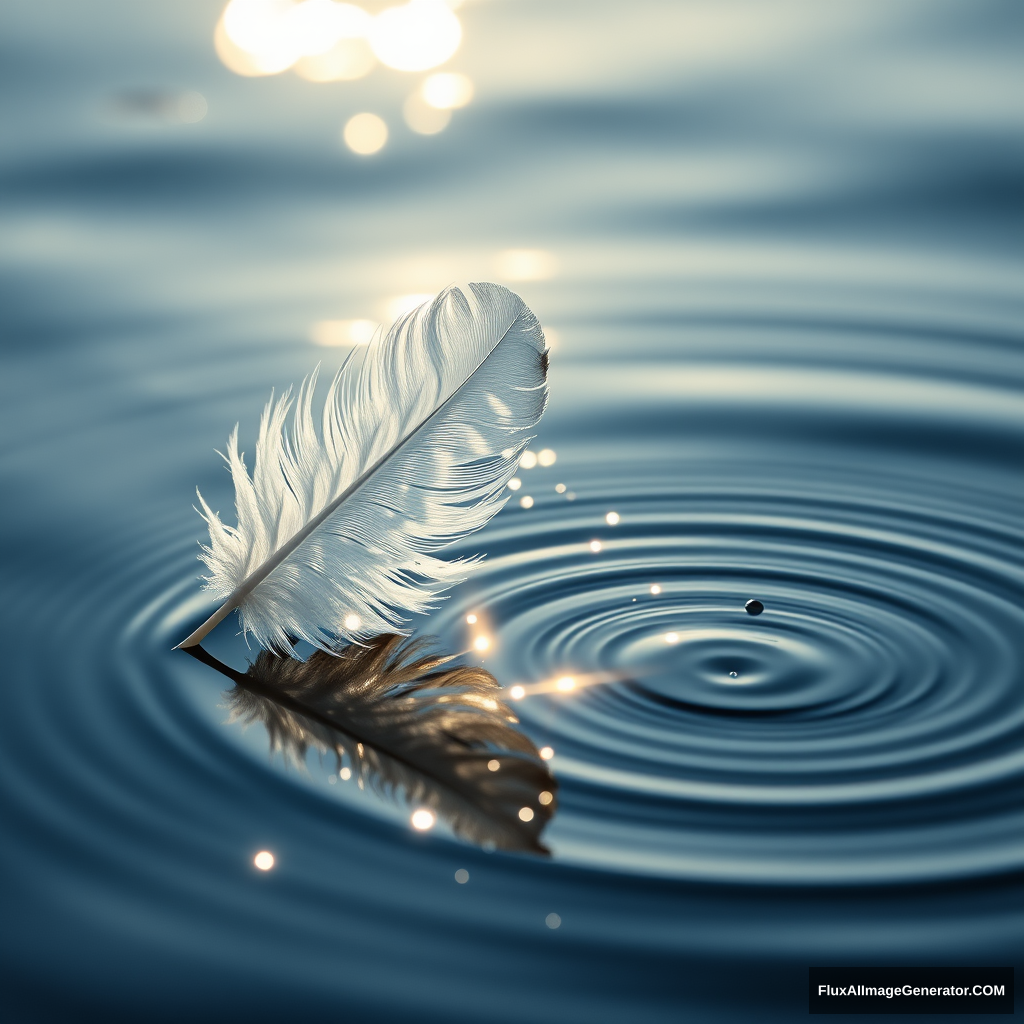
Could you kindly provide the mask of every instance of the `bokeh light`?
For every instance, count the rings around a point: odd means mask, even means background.
[[[422,96],[418,91],[408,97],[403,106],[403,117],[408,127],[416,133],[426,135],[438,134],[450,123],[452,116],[449,109],[438,109],[426,103]]]
[[[425,808],[421,808],[414,811],[410,819],[413,828],[422,831],[430,830],[436,823],[436,817],[433,812]]]
[[[463,74],[447,72],[430,75],[421,85],[420,94],[425,103],[431,107],[441,110],[450,110],[464,107],[472,100],[474,93],[473,82]]]
[[[466,617],[465,621],[469,624],[475,624],[478,620],[478,616],[473,613],[469,613]]]
[[[458,869],[454,875],[455,881],[459,884],[465,884],[469,881],[470,875],[467,869]]]
[[[542,791],[538,797],[538,801],[541,805],[546,806],[550,805],[553,801],[554,798],[552,793],[548,791]]]
[[[507,487],[511,490],[515,491],[519,490],[522,485],[522,481],[517,478],[513,478],[509,480]]]
[[[510,688],[509,694],[512,699],[519,700],[526,696],[525,688],[520,685],[516,685]]]
[[[554,751],[552,747],[548,746],[545,746],[539,749],[539,756],[545,760],[551,760],[554,756]]]
[[[661,585],[655,584],[650,586],[650,593],[655,596],[660,594],[662,591]]]
[[[602,545],[601,541],[594,539],[589,544],[589,548],[591,552],[596,553],[600,552],[602,549]]]
[[[506,280],[519,282],[548,280],[558,273],[559,266],[556,257],[548,251],[534,249],[510,249],[498,253],[495,259],[495,269],[498,276]]]
[[[405,314],[434,299],[435,295],[431,293],[408,293],[391,298],[387,304],[387,313],[391,320],[396,320]]]
[[[453,55],[461,42],[462,30],[457,18],[442,0],[411,0],[407,4],[386,9],[374,19],[370,32],[370,42],[376,56],[384,64],[399,71],[421,71],[441,65]]]
[[[488,637],[484,636],[479,636],[474,641],[473,645],[476,650],[482,652],[488,650],[490,646],[490,641]]]
[[[532,496],[528,495],[524,495],[520,500],[519,503],[522,508],[527,509],[532,508],[534,504],[534,500]]]
[[[528,450],[521,455],[519,464],[522,469],[532,469],[537,465],[538,461],[537,454]]]
[[[555,450],[548,448],[544,448],[538,454],[537,459],[540,466],[547,467],[554,465],[557,460],[557,456]]]
[[[262,871],[269,871],[275,866],[275,857],[270,851],[262,850],[255,855],[253,862],[255,867]]]
[[[525,822],[529,822],[534,818],[535,814],[534,810],[529,807],[524,807],[519,810],[518,815],[521,820]]]
[[[294,66],[295,73],[308,81],[319,83],[342,81],[351,81],[364,77],[376,66],[377,61],[366,38],[342,38],[330,49],[323,53],[299,59]]]
[[[620,521],[620,515],[612,510],[605,515],[605,520],[608,525],[617,525]]]
[[[368,111],[354,115],[346,124],[343,131],[343,137],[346,145],[355,153],[361,155],[370,155],[376,153],[385,145],[388,135],[387,124],[378,116]]]
[[[315,344],[326,347],[332,347],[368,344],[372,340],[380,325],[370,320],[357,319],[353,320],[332,320],[320,321],[312,325],[309,336]]]

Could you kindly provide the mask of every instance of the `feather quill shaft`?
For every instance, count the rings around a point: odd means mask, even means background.
[[[426,611],[432,598],[463,578],[474,560],[445,561],[432,553],[483,526],[507,501],[505,489],[546,403],[547,356],[540,324],[518,296],[495,284],[473,284],[465,291],[453,287],[403,318],[359,362],[349,359],[331,384],[320,437],[313,426],[311,408],[315,374],[300,388],[290,435],[285,428],[291,393],[266,406],[251,479],[237,450],[237,427],[226,457],[235,482],[238,527],[226,527],[199,496],[212,539],[202,556],[212,571],[206,585],[224,599],[218,610],[178,646],[193,647],[237,607],[244,627],[264,646],[287,651],[294,636],[325,650],[385,629],[401,629],[406,611]]]

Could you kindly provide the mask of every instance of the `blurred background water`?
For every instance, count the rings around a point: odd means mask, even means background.
[[[328,3],[79,3],[8,2],[1,12],[4,145],[0,150],[4,688],[0,733],[5,1021],[273,1019],[288,1011],[420,1021],[791,1020],[806,1013],[806,966],[818,962],[1016,962],[1022,947],[1021,452],[1023,9],[999,0],[564,3],[504,0],[352,8]],[[530,738],[553,749],[561,809],[545,835],[554,856],[541,860],[469,848],[312,765],[307,777],[266,758],[264,736],[225,728],[219,678],[171,648],[209,609],[199,589],[193,487],[227,514],[230,484],[215,454],[236,420],[250,452],[262,402],[321,362],[327,372],[402,310],[460,280],[497,280],[519,291],[545,324],[552,347],[551,404],[508,507],[463,550],[487,552],[485,567],[417,628],[454,652],[486,635],[485,667],[528,693],[516,706]],[[211,647],[242,665],[246,646],[223,625]],[[253,867],[258,850],[275,854],[271,871]]]

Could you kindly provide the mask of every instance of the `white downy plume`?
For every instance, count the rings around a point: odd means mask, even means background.
[[[288,652],[297,637],[327,651],[369,635],[401,629],[409,614],[429,609],[433,598],[464,578],[476,559],[443,560],[434,553],[485,525],[509,498],[506,488],[546,404],[547,355],[540,323],[517,295],[496,284],[470,284],[466,290],[452,287],[397,321],[385,337],[350,357],[330,385],[318,435],[311,412],[316,373],[304,381],[293,404],[290,392],[269,402],[262,417],[251,478],[239,453],[237,425],[230,437],[226,457],[236,490],[237,527],[226,526],[199,496],[211,539],[201,556],[208,567],[207,589],[223,601],[221,608],[179,646],[192,647],[237,607],[243,629],[261,645]],[[285,426],[294,403],[290,432]]]

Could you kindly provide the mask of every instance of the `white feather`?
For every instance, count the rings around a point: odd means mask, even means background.
[[[305,379],[294,402],[290,391],[267,405],[261,421],[252,475],[248,474],[238,446],[237,425],[229,439],[226,457],[236,490],[237,527],[226,526],[199,496],[211,537],[201,556],[209,569],[206,588],[225,603],[180,646],[193,646],[237,606],[243,628],[262,646],[290,650],[289,638],[301,638],[326,651],[370,634],[401,629],[409,613],[426,611],[438,595],[464,578],[476,559],[445,560],[434,553],[485,525],[509,498],[506,488],[546,404],[546,348],[539,322],[517,295],[495,284],[470,284],[467,290],[452,287],[397,322],[385,337],[346,362],[330,386],[318,435],[311,410],[317,374]],[[345,623],[352,615],[359,619],[358,629]]]

